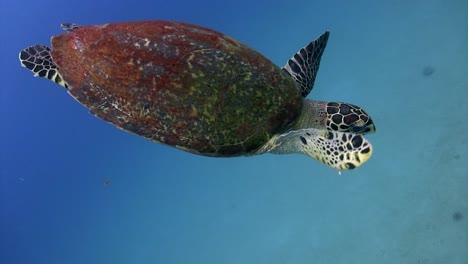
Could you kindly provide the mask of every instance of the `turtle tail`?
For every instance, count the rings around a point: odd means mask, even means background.
[[[61,76],[50,54],[51,50],[49,47],[42,45],[36,45],[23,49],[19,54],[19,59],[22,66],[33,72],[36,77],[40,77],[48,79],[68,89],[68,86]]]

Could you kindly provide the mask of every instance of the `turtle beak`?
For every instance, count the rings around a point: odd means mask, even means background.
[[[375,133],[376,131],[375,125],[373,123],[370,128],[370,131],[367,133]]]
[[[374,133],[376,132],[376,128],[372,120],[372,119],[369,118],[369,119],[366,126],[365,131],[364,130],[363,134],[368,133]]]

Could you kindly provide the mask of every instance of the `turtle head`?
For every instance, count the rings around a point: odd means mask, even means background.
[[[362,108],[352,104],[340,102],[328,102],[326,105],[326,109],[327,117],[326,124],[327,130],[332,131],[349,132],[359,134],[374,133],[376,129],[374,124],[371,118]]]
[[[332,102],[314,101],[305,99],[301,114],[291,130],[272,138],[259,152],[268,152],[280,154],[287,153],[301,153],[314,158],[327,165],[339,171],[353,169],[357,168],[369,160],[373,152],[373,148],[371,144],[364,136],[364,134],[376,132],[375,126],[369,115],[361,108],[353,104],[338,102]]]
[[[348,170],[357,168],[369,160],[372,154],[373,150],[372,146],[368,140],[361,134],[347,132],[331,131],[320,129],[309,128],[290,131],[272,138],[258,153],[268,152],[277,154],[300,153],[304,154],[318,160],[324,164],[339,171]]]

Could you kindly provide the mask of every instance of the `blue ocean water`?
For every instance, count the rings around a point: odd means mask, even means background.
[[[2,71],[0,138],[0,264],[161,263],[168,264],[195,263],[254,264],[397,263],[426,263],[468,264],[468,0],[304,1],[209,1],[88,1],[11,1],[1,0],[0,4]],[[92,116],[60,87],[47,80],[35,78],[18,63],[18,52],[24,47],[35,44],[49,44],[51,36],[61,33],[60,23],[96,24],[147,19],[175,20],[197,24],[223,32],[251,46],[281,66],[298,50],[326,30],[331,33],[314,89],[309,97],[314,99],[351,102],[364,107],[371,115],[377,127],[377,133],[366,137],[374,144],[374,154],[370,161],[356,170],[339,173],[302,155],[266,155],[244,158],[207,158],[193,155],[130,135]]]

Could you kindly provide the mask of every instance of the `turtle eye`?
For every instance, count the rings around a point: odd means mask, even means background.
[[[350,131],[356,133],[361,133],[365,131],[366,129],[366,128],[362,122],[358,122],[363,120],[360,120],[354,123],[349,126]]]
[[[354,133],[359,134],[365,134],[371,132],[375,132],[375,128],[374,124],[371,119],[367,119],[369,120],[366,122],[365,122],[361,119],[353,123],[349,126],[349,130]]]
[[[360,133],[364,131],[365,129],[365,127],[360,124],[355,124],[358,122],[354,123],[349,126],[349,130],[351,130],[351,132],[356,133]]]

